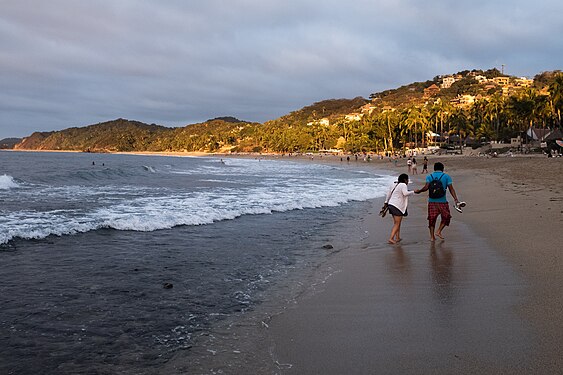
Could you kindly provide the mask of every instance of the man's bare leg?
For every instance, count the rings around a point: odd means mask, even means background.
[[[442,230],[447,226],[443,223],[445,222],[441,222],[437,231],[436,232],[436,236],[443,240],[445,239],[442,234]]]
[[[435,235],[434,233],[435,229],[435,225],[430,225],[429,227],[430,237],[430,241],[434,242],[435,240]]]

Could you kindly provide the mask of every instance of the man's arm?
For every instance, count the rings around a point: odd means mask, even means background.
[[[427,191],[429,189],[429,185],[427,182],[422,188],[414,191],[416,194],[420,194],[419,193]]]
[[[449,184],[451,185],[448,185],[448,190],[449,188],[450,193],[454,199],[454,200],[457,204],[459,202],[457,196],[456,192],[454,188],[453,184]]]

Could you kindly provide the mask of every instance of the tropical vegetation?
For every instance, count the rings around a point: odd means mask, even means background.
[[[229,117],[219,118],[183,127],[173,128],[121,119],[88,126],[52,132],[34,133],[15,146],[20,149],[77,150],[86,151],[159,151],[252,152],[317,152],[325,150],[337,150],[345,152],[393,152],[409,148],[451,143],[509,142],[512,137],[523,136],[530,127],[561,129],[561,114],[563,107],[563,73],[557,71],[540,73],[530,80],[505,75],[496,69],[464,71],[449,76],[456,80],[450,85],[444,85],[444,75],[425,82],[417,82],[391,90],[371,94],[369,98],[339,99],[324,100],[263,124],[243,121]]]

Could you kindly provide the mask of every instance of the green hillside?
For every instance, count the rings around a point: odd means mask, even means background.
[[[466,142],[509,141],[511,137],[522,135],[529,127],[561,128],[561,110],[563,106],[563,74],[559,71],[541,73],[530,79],[505,75],[496,69],[485,70],[468,70],[371,94],[369,99],[361,98],[324,100],[261,124],[242,121],[232,117],[222,117],[183,127],[172,128],[123,119],[119,119],[84,127],[69,128],[61,131],[34,133],[15,146],[16,149],[67,150],[98,152],[133,151],[276,152],[315,152],[328,149],[337,149],[348,152],[393,151],[410,147],[424,147],[431,143],[448,142],[454,137],[460,144]]]

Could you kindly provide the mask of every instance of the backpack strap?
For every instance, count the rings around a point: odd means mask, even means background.
[[[437,179],[437,181],[441,181],[441,179],[445,173],[443,171],[442,174],[440,177],[440,178]],[[432,177],[432,180],[436,180],[435,177]]]

